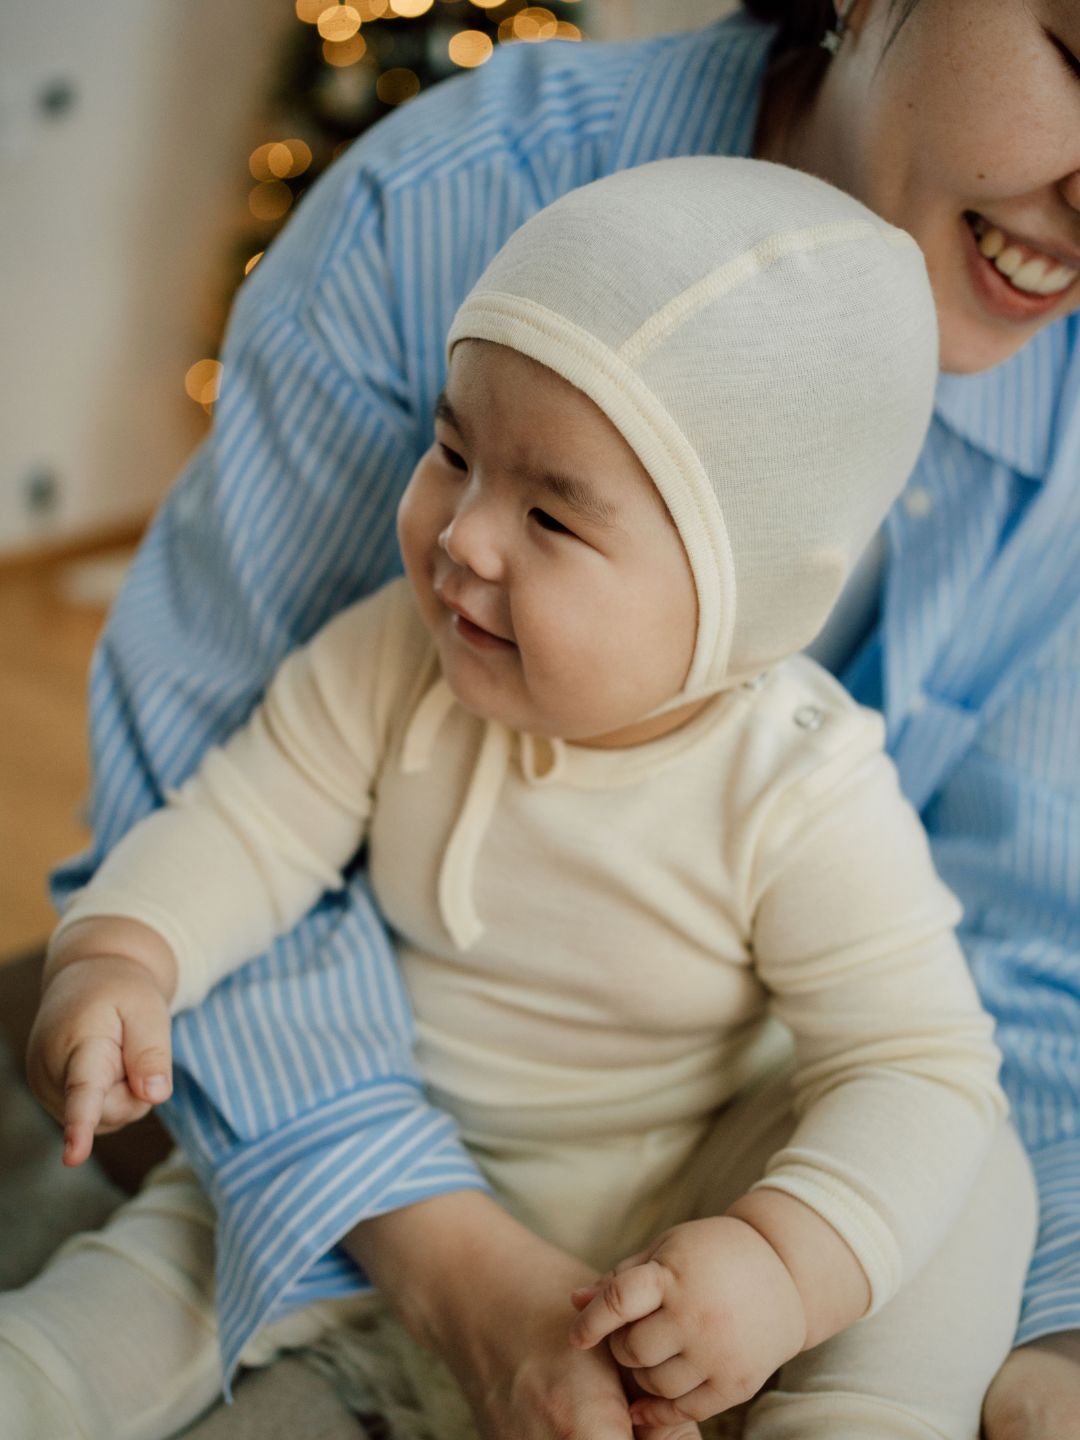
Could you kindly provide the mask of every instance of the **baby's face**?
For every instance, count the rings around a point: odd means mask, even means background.
[[[437,408],[434,445],[419,461],[398,510],[398,530],[406,571],[435,644],[443,674],[459,702],[470,711],[528,733],[596,744],[629,745],[665,732],[688,718],[685,709],[641,725],[642,716],[680,692],[688,672],[696,633],[696,594],[682,542],[648,474],[622,436],[594,403],[556,374],[508,347],[468,340],[453,351],[446,391]]]

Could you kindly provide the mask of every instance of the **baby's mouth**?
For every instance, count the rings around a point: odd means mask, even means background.
[[[994,225],[976,212],[966,212],[965,219],[974,234],[979,251],[1009,283],[1015,289],[1026,295],[1046,297],[1062,294],[1080,275],[1080,268],[1063,263]]]

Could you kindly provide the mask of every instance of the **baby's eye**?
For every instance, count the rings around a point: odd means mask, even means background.
[[[531,517],[544,529],[554,533],[570,535],[574,534],[566,526],[549,514],[541,509],[534,507],[530,512]]]
[[[442,456],[452,467],[463,471],[467,469],[467,465],[462,456],[453,450],[443,442],[437,442]]]

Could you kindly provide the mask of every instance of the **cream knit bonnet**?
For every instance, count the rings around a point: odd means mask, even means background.
[[[447,349],[470,337],[501,343],[544,364],[590,397],[613,422],[652,476],[685,545],[698,595],[698,632],[685,688],[672,704],[728,687],[807,645],[822,626],[855,562],[895,499],[918,456],[931,412],[938,362],[935,310],[921,254],[913,239],[824,181],[785,167],[743,158],[687,157],[633,168],[569,193],[523,225],[497,254],[456,314]]]

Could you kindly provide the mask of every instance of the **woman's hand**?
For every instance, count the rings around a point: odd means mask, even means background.
[[[1075,1433],[1080,1415],[1080,1332],[1073,1331],[1047,1337],[1013,1351],[1007,1358],[989,1389],[983,1412],[983,1433],[986,1440],[1059,1440]]]
[[[634,1429],[618,1368],[605,1346],[589,1351],[571,1348],[567,1335],[574,1316],[569,1293],[594,1277],[589,1267],[535,1236],[481,1192],[454,1192],[369,1221],[356,1228],[344,1242],[417,1341],[436,1352],[458,1380],[471,1407],[481,1440],[664,1440],[700,1440],[696,1424]]]

